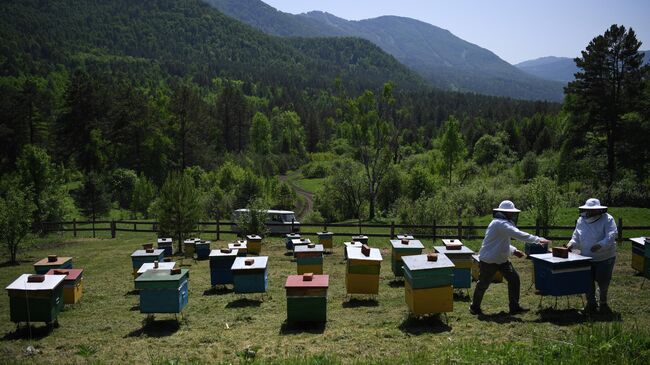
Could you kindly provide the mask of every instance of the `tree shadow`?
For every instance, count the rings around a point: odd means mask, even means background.
[[[59,328],[58,320],[51,324],[46,324],[39,326],[35,326],[31,324],[27,326],[22,326],[16,327],[15,331],[8,332],[2,337],[2,341],[9,341],[25,339],[39,340],[44,338],[48,336],[53,332],[55,328]]]
[[[478,315],[477,319],[480,321],[489,322],[500,324],[517,323],[524,322],[521,318],[516,317],[505,311],[500,312],[491,314],[484,314]]]
[[[171,336],[178,331],[180,327],[180,322],[176,319],[169,319],[156,321],[153,316],[147,316],[142,322],[142,327],[134,330],[127,334],[124,338],[131,337],[139,337],[144,334],[150,337],[158,338]]]
[[[22,264],[32,263],[34,261],[26,260],[17,260],[16,263],[12,263],[9,261],[5,261],[7,262],[0,263],[0,268],[12,267],[19,266]]]
[[[404,279],[396,278],[392,280],[391,280],[388,285],[392,288],[402,288],[405,286],[405,282]]]
[[[348,308],[369,307],[376,307],[380,304],[379,303],[375,298],[367,299],[351,298],[348,300],[343,302],[342,305],[343,308]]]
[[[224,285],[219,285],[214,287],[213,287],[203,292],[203,296],[226,295],[231,293],[235,290]]]
[[[280,335],[287,335],[307,333],[316,334],[323,334],[326,327],[326,322],[288,322],[285,320],[281,326],[280,331]]]
[[[230,302],[226,305],[226,308],[234,308],[255,307],[259,307],[263,301],[258,299],[241,298]]]
[[[444,322],[441,318],[444,315],[438,314],[432,314],[434,315],[418,316],[409,315],[398,327],[401,331],[412,335],[433,334],[448,332],[452,330],[452,328],[449,324]]]

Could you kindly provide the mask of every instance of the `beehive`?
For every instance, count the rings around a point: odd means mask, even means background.
[[[199,241],[195,242],[195,250],[197,258],[197,259],[202,260],[208,259],[209,256],[211,251],[211,241]]]
[[[359,294],[378,295],[381,264],[382,258],[380,250],[376,248],[369,248],[367,255],[362,252],[363,246],[361,247],[347,247],[346,280],[346,288],[347,294]]]
[[[548,246],[547,244],[525,243],[524,250],[526,255],[531,256],[529,255],[536,254],[544,254],[549,252]]]
[[[66,275],[46,275],[42,276],[42,281],[38,282],[31,282],[30,279],[31,274],[23,274],[6,287],[9,297],[10,320],[15,323],[26,322],[39,322],[52,323],[57,319],[58,315],[64,304],[63,293],[63,285]]]
[[[632,242],[632,259],[631,264],[633,269],[646,277],[650,279],[650,250],[647,249],[648,238],[642,237],[636,238],[629,238]]]
[[[136,272],[137,276],[138,277],[144,273],[149,270],[168,271],[174,268],[176,264],[175,262],[167,261],[168,262],[149,263],[145,263],[138,269],[137,274]],[[156,266],[157,263],[157,268]]]
[[[259,255],[261,254],[262,246],[262,237],[258,235],[248,235],[247,238],[247,243],[248,253],[255,255]]]
[[[328,250],[332,250],[333,248],[333,232],[317,232],[319,243],[320,244],[322,245],[324,249]]]
[[[210,262],[211,286],[233,284],[233,277],[231,268],[238,254],[238,250],[224,249],[212,250],[209,256]]]
[[[289,250],[293,250],[293,240],[298,239],[298,241],[301,237],[301,235],[297,233],[289,233],[291,234],[286,234],[285,245],[286,249]]]
[[[234,288],[234,292],[239,294],[250,293],[265,293],[268,287],[268,256],[257,256],[248,258],[240,257],[236,258],[231,268],[233,276]]]
[[[294,254],[296,258],[297,266],[297,274],[311,273],[316,274],[323,274],[323,254],[324,250],[323,245],[310,244],[306,245],[294,246]]]
[[[415,239],[413,235],[409,234],[397,234],[396,237],[397,240],[401,240],[405,239],[409,240],[413,240]]]
[[[171,257],[173,254],[173,243],[172,238],[159,238],[158,237],[157,242],[158,249],[163,249],[164,251],[164,256],[167,257]]]
[[[137,250],[132,253],[131,257],[132,261],[133,273],[135,276],[143,263],[152,263],[155,261],[162,262],[164,257],[164,250],[160,249],[151,249],[149,250]]]
[[[352,241],[355,242],[360,242],[363,244],[368,244],[369,240],[368,236],[364,235],[359,235],[355,236],[352,236]]]
[[[310,239],[308,238],[301,238],[297,239],[293,239],[291,242],[292,250],[294,250],[294,258],[295,256],[295,251],[297,246],[301,246],[310,244],[312,243]]]
[[[351,241],[353,242],[344,242],[343,245],[343,254],[345,259],[347,259],[348,258],[347,253],[347,248],[350,247],[354,247],[361,248],[363,244],[361,242],[357,242]]]
[[[472,258],[472,267],[471,271],[473,281],[478,281],[480,272],[479,257],[479,255],[473,255]],[[501,283],[503,280],[503,276],[501,272],[497,271],[492,279],[493,284],[494,283]]]
[[[60,257],[56,255],[49,255],[49,256],[33,264],[36,274],[46,274],[49,270],[54,269],[72,269],[72,257]]]
[[[402,264],[403,266],[402,257],[404,256],[413,255],[417,255],[421,254],[424,247],[422,243],[418,240],[417,240],[403,236],[402,239],[394,240],[390,240],[391,245],[392,247],[391,264],[392,271],[395,276],[402,277],[403,273]]]
[[[286,280],[285,287],[287,299],[287,322],[326,322],[327,318],[327,292],[329,285],[329,275],[289,275]]]
[[[195,247],[197,242],[200,242],[200,239],[196,238],[190,238],[192,239],[187,239],[183,241],[184,256],[187,258],[193,258],[195,253]]]
[[[450,259],[444,254],[438,254],[435,261],[428,260],[429,255],[423,254],[421,255],[403,256],[405,284],[405,300],[410,312],[416,315],[421,315],[443,313],[453,311],[453,289],[452,285],[454,273],[453,274],[454,265]]]
[[[530,256],[533,262],[535,282],[536,289],[543,295],[549,295],[556,296],[585,294],[591,284],[591,258],[572,253],[569,253],[568,258],[555,257],[550,253],[536,254]]]
[[[140,313],[180,313],[188,303],[188,295],[189,269],[176,269],[174,270],[147,270],[135,280],[136,289],[139,289],[140,301]]]
[[[244,257],[247,255],[247,242],[243,240],[239,240],[232,243],[228,244],[228,248],[232,250],[236,250],[237,252],[237,256]]]
[[[453,286],[455,288],[470,288],[472,278],[471,274],[472,262],[472,257],[475,253],[474,251],[465,246],[458,240],[443,240],[443,242],[448,241],[454,241],[453,244],[461,244],[459,250],[457,247],[447,245],[443,246],[435,246],[434,248],[436,252],[446,255],[454,265],[453,275],[454,273]]]
[[[45,275],[65,275],[65,278],[63,282],[63,292],[64,304],[76,304],[80,299],[83,293],[83,269],[51,269]]]

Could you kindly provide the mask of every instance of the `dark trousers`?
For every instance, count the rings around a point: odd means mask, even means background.
[[[596,298],[596,285],[597,283],[600,294],[600,304],[607,304],[608,296],[608,290],[611,280],[615,262],[615,257],[609,259],[597,262],[591,262],[591,282],[586,295],[588,304],[593,307],[597,305]]]
[[[509,306],[511,309],[519,306],[520,290],[520,279],[518,274],[510,261],[500,264],[493,264],[480,261],[479,264],[479,277],[473,294],[472,307],[478,309],[480,308],[485,293],[490,285],[495,274],[498,270],[502,273],[508,284]]]

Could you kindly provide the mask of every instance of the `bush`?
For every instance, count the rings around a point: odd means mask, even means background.
[[[135,171],[127,169],[119,168],[111,172],[109,183],[112,193],[112,200],[117,201],[120,208],[126,209],[130,208],[134,190],[138,177]]]
[[[537,177],[526,187],[527,197],[536,218],[543,228],[542,235],[547,236],[549,231],[546,227],[553,225],[557,217],[558,211],[562,204],[562,199],[556,182],[546,177]]]

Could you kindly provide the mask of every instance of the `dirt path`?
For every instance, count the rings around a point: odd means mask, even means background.
[[[297,185],[285,175],[280,175],[279,178],[281,181],[286,182],[292,187],[297,194],[303,197],[305,203],[300,210],[296,212],[297,219],[302,219],[305,215],[313,210],[313,193],[303,189]]]

